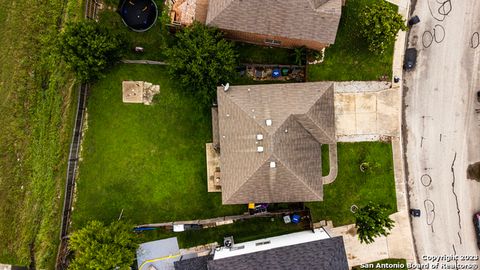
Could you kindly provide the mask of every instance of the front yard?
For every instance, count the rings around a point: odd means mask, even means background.
[[[392,148],[390,143],[372,142],[363,142],[359,143],[338,143],[338,176],[334,182],[324,186],[324,202],[308,203],[307,205],[311,210],[314,221],[323,220],[332,220],[335,226],[339,226],[354,223],[353,215],[350,211],[350,207],[354,204],[361,207],[370,201],[384,204],[390,207],[392,213],[397,212],[396,203],[395,183],[393,172]],[[369,169],[364,172],[360,172],[360,165],[365,162],[369,164]]]
[[[378,80],[385,76],[392,79],[393,45],[381,55],[376,55],[367,50],[367,45],[364,41],[358,34],[359,32],[356,20],[356,16],[365,5],[381,2],[386,5],[393,5],[383,0],[348,0],[342,10],[342,16],[336,38],[335,44],[326,49],[325,54],[324,62],[320,64],[310,65],[308,67],[307,77],[308,81],[320,81],[324,80],[341,81],[358,80],[362,81],[371,80]]]

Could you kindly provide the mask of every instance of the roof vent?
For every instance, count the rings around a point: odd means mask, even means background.
[[[272,161],[271,163],[270,161],[270,168],[276,168],[276,162]]]
[[[263,140],[263,134],[256,134],[256,140],[259,141]]]
[[[257,146],[257,151],[258,153],[262,153],[264,150],[263,146]]]
[[[265,121],[266,125],[267,126],[272,126],[272,120],[270,119],[268,119]]]

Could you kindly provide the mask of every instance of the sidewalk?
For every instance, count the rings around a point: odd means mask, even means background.
[[[393,69],[393,77],[396,76],[401,78],[400,83],[394,83],[392,77],[392,86],[396,91],[396,98],[398,101],[396,105],[399,109],[396,117],[398,117],[398,132],[392,138],[392,147],[394,168],[394,172],[398,212],[390,216],[395,222],[395,226],[392,230],[390,236],[377,238],[374,243],[368,245],[359,243],[354,224],[328,229],[335,236],[339,235],[343,236],[348,260],[350,267],[388,258],[403,258],[410,262],[416,262],[416,258],[410,221],[405,180],[401,130],[402,120],[402,100],[403,96],[402,71],[402,67],[405,48],[406,32],[401,31],[398,35],[394,48]],[[406,19],[408,19],[408,12],[410,4],[410,0],[386,0],[398,6],[398,12]]]

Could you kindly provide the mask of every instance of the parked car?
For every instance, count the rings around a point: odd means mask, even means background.
[[[480,212],[477,212],[473,217],[473,221],[475,229],[477,241],[477,245],[480,250]]]
[[[410,27],[420,22],[420,20],[418,16],[416,15],[412,17],[408,20],[408,24]]]
[[[417,54],[417,50],[414,48],[408,48],[405,53],[404,62],[404,68],[405,70],[409,70],[414,68],[416,64]]]
[[[480,104],[480,90],[479,91],[478,90],[476,94],[477,102],[479,102]]]
[[[414,217],[420,217],[421,215],[421,210],[419,209],[412,209],[414,208],[410,209],[410,215],[412,215]]]

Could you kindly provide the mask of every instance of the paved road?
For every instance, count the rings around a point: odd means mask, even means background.
[[[419,50],[417,66],[413,71],[404,74],[406,91],[405,98],[406,152],[410,206],[422,210],[422,217],[413,219],[412,223],[416,249],[422,263],[422,255],[480,255],[476,243],[472,219],[473,212],[480,211],[480,183],[467,179],[466,175],[467,165],[480,160],[480,121],[474,110],[480,107],[475,98],[476,91],[480,89],[479,65],[480,57],[480,46],[475,49],[471,48],[472,34],[476,42],[475,30],[480,32],[480,1],[476,0],[451,1],[439,0],[424,0],[417,3],[414,12],[422,21],[414,26],[410,34],[408,47],[415,47]],[[480,265],[480,261],[470,262]]]

